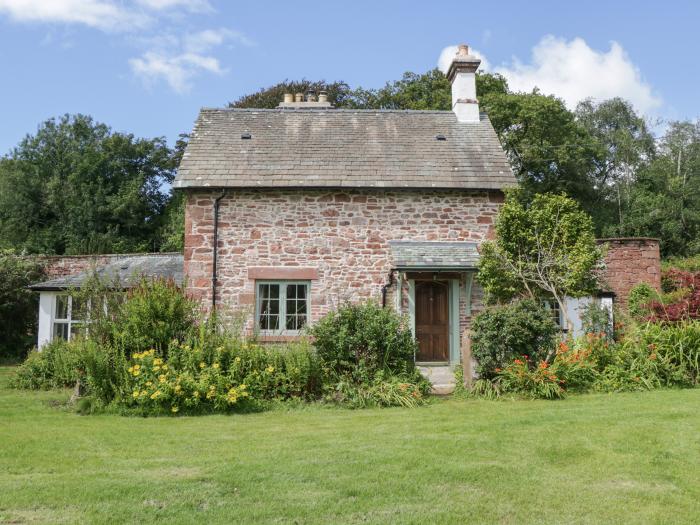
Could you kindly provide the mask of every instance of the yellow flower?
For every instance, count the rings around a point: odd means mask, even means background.
[[[199,391],[195,391],[193,395],[195,398],[199,399],[200,395],[200,392]]]
[[[178,384],[176,384],[174,388],[174,390],[177,394],[178,393],[181,391],[181,386]]]
[[[148,387],[152,386],[153,383],[150,381],[148,381],[144,384]]]
[[[137,353],[133,353],[132,355],[132,359],[138,359],[140,355]]]
[[[166,380],[166,376],[161,374],[159,377],[159,381],[160,383],[164,383]]]
[[[160,391],[158,390],[157,390],[151,394],[150,399],[154,400],[160,395]]]
[[[136,377],[140,375],[140,371],[138,370],[134,370],[133,375]]]
[[[141,366],[137,364],[133,366],[134,370],[138,370],[142,367]]]
[[[161,368],[163,369],[161,370],[168,370],[168,366],[167,364],[163,364]]]
[[[220,363],[214,363],[213,366],[213,368],[218,369],[220,365],[218,364]]]
[[[199,367],[203,369],[206,366],[204,362],[200,362]]]
[[[173,413],[177,413],[179,411],[179,407],[177,406],[172,406],[171,411]]]
[[[241,359],[238,355],[235,359],[235,362],[238,363],[242,360]]]
[[[137,398],[139,396],[139,392],[138,390],[134,390],[132,394],[133,399],[134,398]]]
[[[160,358],[155,358],[153,362],[154,365],[161,365],[163,364],[163,360]]]
[[[269,366],[266,368],[266,372],[271,373],[273,373],[275,369],[273,368],[275,367]]]
[[[140,396],[144,397],[149,393],[145,390],[143,390],[142,392],[141,390]]]
[[[133,365],[132,367],[129,367],[128,370],[129,373],[133,373],[134,369]]]

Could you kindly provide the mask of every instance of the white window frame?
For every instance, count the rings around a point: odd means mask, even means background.
[[[552,320],[554,320],[559,328],[563,332],[567,332],[568,328],[564,326],[563,315],[559,303],[553,298],[551,299],[546,299],[542,301],[542,305],[547,311],[551,316]],[[559,313],[556,320],[554,315],[551,314],[554,312]]]
[[[255,329],[259,334],[264,336],[275,335],[286,335],[295,336],[301,333],[300,329],[294,330],[286,329],[287,314],[286,310],[287,306],[287,285],[304,285],[306,288],[305,298],[306,304],[306,319],[304,327],[308,325],[310,321],[311,297],[311,282],[307,280],[255,280]],[[261,285],[278,285],[280,290],[279,295],[279,329],[275,330],[261,329],[260,322],[262,304]]]
[[[59,337],[56,333],[56,325],[65,325],[67,328],[67,336],[65,340],[70,341],[73,337],[73,327],[83,325],[86,323],[86,319],[73,319],[73,302],[74,298],[72,295],[65,293],[57,293],[53,298],[51,326],[50,339],[53,340]],[[61,318],[57,317],[58,301],[65,298],[68,299],[65,318]],[[87,314],[88,309],[86,304],[86,307],[83,314]]]

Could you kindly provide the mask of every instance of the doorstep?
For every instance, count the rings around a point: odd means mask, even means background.
[[[417,366],[420,372],[432,385],[431,393],[437,395],[447,395],[454,392],[456,383],[453,368],[446,364],[436,365],[424,363],[418,363]]]

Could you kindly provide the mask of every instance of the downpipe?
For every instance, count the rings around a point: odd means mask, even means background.
[[[213,244],[211,285],[212,291],[212,314],[215,314],[216,307],[217,281],[218,257],[218,227],[220,202],[226,194],[227,190],[223,189],[221,194],[214,200],[213,221]]]

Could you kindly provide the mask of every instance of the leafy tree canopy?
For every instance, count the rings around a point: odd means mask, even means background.
[[[27,257],[20,257],[8,250],[0,250],[0,359],[21,357],[29,346],[35,342],[34,334],[36,329],[38,296],[26,287],[37,280],[42,276],[42,267],[37,261]]]
[[[164,139],[139,139],[130,134],[118,133],[84,115],[65,116],[58,119],[50,119],[43,123],[35,135],[29,135],[5,158],[0,159],[0,247],[11,247],[31,253],[65,254],[146,251],[157,248],[156,235],[168,197],[160,189],[173,181],[176,162]]]
[[[563,195],[536,194],[529,203],[524,201],[522,192],[514,191],[509,194],[496,223],[496,240],[483,242],[478,277],[491,302],[507,301],[517,296],[526,296],[534,298],[550,297],[557,301],[567,324],[569,323],[564,302],[566,296],[578,297],[593,293],[597,285],[597,271],[601,264],[603,255],[596,242],[592,220],[574,200]]]
[[[636,179],[629,189],[629,201],[623,209],[624,219],[618,230],[620,234],[634,236],[649,236],[661,238],[662,255],[686,256],[700,253],[700,121],[695,123],[689,122],[673,122],[669,126],[659,145],[658,154],[653,160],[639,168]]]

